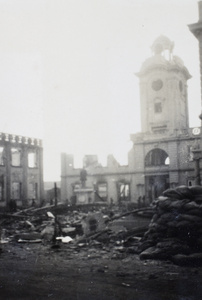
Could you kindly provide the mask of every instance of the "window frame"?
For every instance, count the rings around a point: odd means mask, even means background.
[[[108,186],[107,182],[103,181],[102,182],[98,182],[97,185],[97,194],[105,201],[107,201],[108,195]],[[106,189],[105,191],[100,191],[100,190],[99,188],[103,186],[107,188]]]
[[[11,150],[11,166],[14,167],[21,167],[22,165],[22,160],[21,162],[22,157],[22,153],[21,149],[16,147],[12,147]],[[18,162],[20,163],[14,163],[15,159]],[[15,158],[15,156],[16,154],[17,155],[16,157],[18,158]]]
[[[28,153],[28,168],[33,169],[38,167],[37,158],[37,154],[36,150],[30,150]],[[33,158],[30,156],[33,155]]]
[[[121,181],[119,181],[118,184],[118,195],[119,201],[124,202],[126,201],[130,201],[131,186],[129,182]],[[121,187],[124,186],[124,187],[121,192]],[[127,190],[126,188],[127,186]],[[123,193],[123,197],[122,195]]]

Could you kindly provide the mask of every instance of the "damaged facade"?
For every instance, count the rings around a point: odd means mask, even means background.
[[[81,182],[81,169],[75,169],[74,166],[73,156],[63,153],[61,156],[61,199],[64,201],[73,199],[74,203],[81,204],[100,202],[109,203],[130,202],[143,205],[148,204],[161,194],[165,189],[179,185],[193,185],[195,181],[195,167],[198,162],[197,157],[193,158],[193,150],[197,150],[200,145],[201,128],[189,128],[188,104],[187,91],[187,82],[191,77],[182,60],[173,54],[174,44],[166,36],[161,36],[154,41],[152,48],[152,56],[143,63],[139,73],[138,74],[140,86],[141,120],[142,132],[130,135],[133,146],[128,155],[128,166],[120,166],[112,155],[108,156],[107,166],[103,167],[99,164],[96,156],[85,156],[84,161],[83,168],[86,172],[86,179],[83,185]]]
[[[41,140],[4,133],[0,133],[0,207],[3,209],[14,209],[17,207],[24,207],[32,205],[38,205],[43,198],[43,152]]]

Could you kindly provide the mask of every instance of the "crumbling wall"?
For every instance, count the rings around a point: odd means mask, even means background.
[[[18,207],[25,207],[30,205],[34,202],[39,205],[44,196],[43,187],[43,155],[42,140],[31,138],[8,134],[4,133],[0,133],[0,171],[0,207],[3,209],[7,209],[14,210]]]

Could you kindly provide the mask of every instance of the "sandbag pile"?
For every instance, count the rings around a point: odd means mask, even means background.
[[[138,252],[140,255],[140,259],[170,259],[176,262],[183,260],[183,261],[194,256],[195,261],[196,259],[196,253],[201,253],[198,255],[202,261],[202,186],[196,186],[190,187],[180,186],[174,189],[169,189],[163,192],[163,195],[158,198],[154,203],[154,214],[149,226],[149,230],[145,233],[138,246]]]

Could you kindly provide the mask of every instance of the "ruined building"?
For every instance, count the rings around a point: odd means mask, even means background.
[[[0,133],[0,209],[14,209],[17,207],[26,207],[32,205],[38,205],[43,198],[43,152],[41,140],[37,139],[8,134],[6,133]]]
[[[85,158],[84,168],[86,172],[86,177],[82,184],[80,176],[81,170],[74,168],[73,156],[62,153],[61,160],[61,200],[72,199],[77,203],[86,203],[99,201],[106,202],[133,202],[137,203],[140,200],[148,204],[164,190],[169,187],[185,184],[189,186],[194,184],[196,175],[195,170],[196,161],[193,158],[193,151],[199,148],[200,142],[201,128],[189,128],[189,124],[187,90],[187,82],[191,77],[182,60],[177,56],[173,55],[174,44],[166,36],[161,36],[154,41],[152,48],[152,56],[145,61],[137,75],[139,79],[140,87],[141,117],[142,132],[130,135],[133,146],[128,155],[128,166],[120,166],[113,156],[108,157],[107,167],[100,166],[96,156],[88,157]]]

